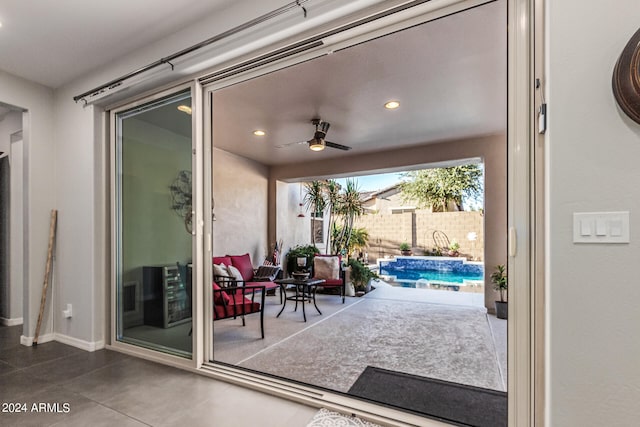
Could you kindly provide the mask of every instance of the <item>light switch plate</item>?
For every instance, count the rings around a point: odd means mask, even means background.
[[[623,211],[621,212],[582,212],[573,214],[573,243],[617,243],[621,244],[630,242],[629,223],[629,211]]]

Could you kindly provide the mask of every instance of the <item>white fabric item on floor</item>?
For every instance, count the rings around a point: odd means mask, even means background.
[[[380,425],[369,422],[356,417],[349,416],[334,412],[322,407],[307,426],[308,427],[332,427],[336,426],[345,427],[381,427]]]

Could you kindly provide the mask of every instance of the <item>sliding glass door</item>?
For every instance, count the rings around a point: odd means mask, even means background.
[[[192,153],[192,139],[191,90],[186,90],[139,105],[115,113],[115,187],[114,214],[115,266],[116,340],[122,342],[190,358],[192,353],[192,262],[193,258]]]

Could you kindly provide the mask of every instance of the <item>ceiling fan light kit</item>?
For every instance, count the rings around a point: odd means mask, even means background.
[[[325,149],[325,143],[324,139],[315,139],[315,138],[309,141],[308,140],[309,148],[313,151],[321,151]]]

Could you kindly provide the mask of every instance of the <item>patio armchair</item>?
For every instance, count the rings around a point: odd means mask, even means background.
[[[265,290],[265,286],[240,284],[236,281],[226,283],[234,283],[234,286],[225,286],[225,282],[221,280],[220,285],[214,281],[213,286],[213,321],[241,317],[243,326],[246,326],[245,316],[254,313],[259,313],[260,317],[260,322],[261,338],[264,339],[264,312]],[[256,293],[260,295],[260,302],[255,302],[255,297]]]
[[[341,257],[340,255],[326,255],[316,254],[313,260],[313,270],[312,277],[315,279],[322,279],[326,281],[320,285],[323,289],[334,288],[338,288],[344,305],[345,300],[345,272],[342,268]]]

